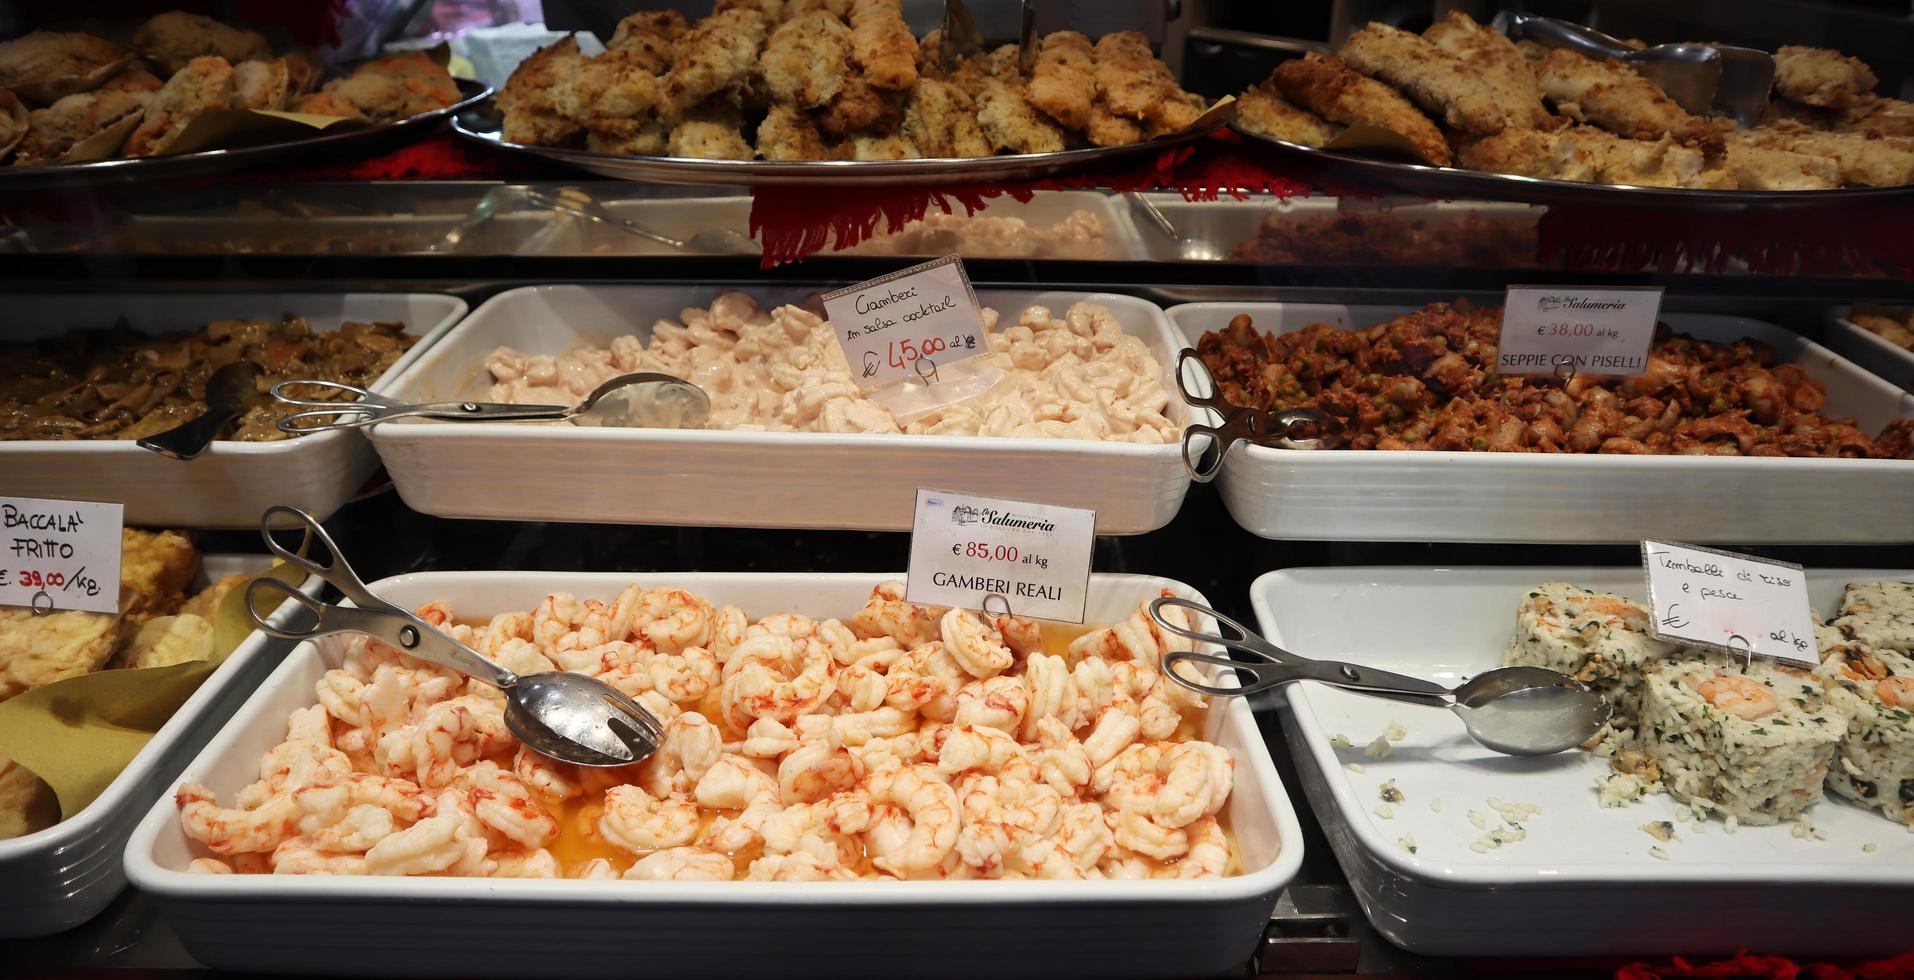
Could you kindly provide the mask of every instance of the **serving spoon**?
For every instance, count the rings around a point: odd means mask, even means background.
[[[373,594],[343,558],[322,526],[306,512],[284,505],[271,507],[261,517],[261,533],[269,549],[282,560],[326,581],[355,604],[349,607],[324,603],[279,579],[264,575],[248,584],[246,609],[258,628],[271,635],[300,641],[340,632],[365,634],[412,657],[442,666],[497,688],[506,695],[505,723],[512,734],[533,751],[563,762],[592,767],[623,766],[638,763],[656,751],[662,741],[662,726],[651,712],[614,687],[586,675],[563,671],[518,675],[464,645],[421,618]],[[260,593],[269,591],[301,604],[317,617],[309,628],[293,629],[276,625],[257,611]],[[272,536],[276,518],[289,518],[325,547],[326,564],[284,546]]]
[[[1298,681],[1313,681],[1365,696],[1451,710],[1460,718],[1473,739],[1491,750],[1514,756],[1546,756],[1581,745],[1598,732],[1610,715],[1605,701],[1582,684],[1557,671],[1531,666],[1502,667],[1481,673],[1453,690],[1431,681],[1341,662],[1311,660],[1282,649],[1219,612],[1185,598],[1166,596],[1151,601],[1148,614],[1160,628],[1193,640],[1216,644],[1254,658],[1246,661],[1191,651],[1166,652],[1162,657],[1163,671],[1174,683],[1206,695],[1221,697],[1244,696]],[[1191,680],[1173,669],[1184,661],[1248,672],[1254,681],[1241,687],[1224,687]],[[1172,606],[1212,618],[1220,632],[1206,633],[1166,619],[1161,610]],[[1223,627],[1235,632],[1236,636],[1221,635]]]
[[[280,403],[308,409],[281,417],[275,424],[282,431],[297,434],[363,427],[398,418],[419,417],[450,421],[563,421],[586,427],[698,428],[709,417],[710,399],[700,386],[671,375],[654,372],[634,372],[610,378],[575,405],[511,404],[470,401],[406,403],[389,399],[358,386],[326,380],[289,380],[271,386],[270,395]],[[330,401],[299,398],[290,389],[301,386],[344,391],[356,396],[352,401]]]
[[[206,409],[201,415],[169,430],[137,440],[138,446],[178,460],[189,461],[202,454],[216,438],[223,427],[261,402],[265,396],[258,389],[259,370],[252,362],[241,360],[219,367],[206,381],[205,392]]]

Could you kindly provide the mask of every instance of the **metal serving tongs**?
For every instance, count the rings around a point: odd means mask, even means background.
[[[709,418],[709,396],[695,384],[665,373],[635,372],[610,378],[575,406],[510,404],[464,401],[429,403],[405,403],[386,398],[361,387],[328,380],[289,380],[272,385],[268,393],[280,403],[308,409],[281,417],[275,424],[282,431],[295,434],[363,427],[398,418],[420,417],[449,421],[565,421],[584,427],[698,428]],[[329,401],[296,397],[290,390],[302,386],[343,391],[356,396],[350,401]]]
[[[655,715],[614,687],[585,675],[558,670],[522,676],[498,665],[417,616],[373,594],[345,561],[322,526],[308,514],[289,506],[272,506],[262,515],[261,532],[267,546],[278,558],[326,581],[355,604],[351,607],[326,604],[273,577],[257,577],[247,588],[247,609],[258,628],[277,637],[299,640],[340,633],[365,634],[418,659],[442,666],[496,687],[506,695],[505,721],[510,731],[532,750],[562,762],[595,767],[625,766],[641,761],[658,749],[664,732]],[[258,614],[256,604],[262,591],[273,591],[309,609],[317,619],[305,630],[281,628]],[[271,534],[275,517],[290,518],[325,547],[326,564],[282,546]]]
[[[1452,690],[1427,680],[1342,662],[1313,660],[1285,651],[1221,613],[1185,598],[1166,596],[1155,599],[1147,606],[1151,619],[1162,629],[1198,642],[1216,644],[1252,658],[1246,661],[1192,651],[1166,652],[1162,657],[1162,670],[1174,683],[1211,697],[1245,696],[1298,681],[1313,681],[1361,695],[1454,711],[1477,742],[1495,751],[1518,756],[1550,755],[1583,744],[1601,728],[1609,714],[1605,700],[1565,674],[1539,667],[1519,666],[1490,669]],[[1254,679],[1241,687],[1224,687],[1190,679],[1174,669],[1182,661],[1246,672]],[[1210,619],[1217,624],[1217,633],[1206,633],[1163,617],[1161,610],[1170,605]]]
[[[1220,472],[1226,457],[1235,444],[1242,441],[1285,449],[1314,450],[1323,445],[1321,435],[1336,423],[1332,417],[1316,409],[1298,408],[1275,412],[1239,406],[1226,401],[1195,349],[1185,348],[1178,355],[1175,376],[1181,395],[1189,405],[1210,409],[1221,417],[1220,424],[1213,426],[1192,422],[1185,426],[1182,445],[1185,466],[1194,481],[1208,483]],[[1192,391],[1184,372],[1184,364],[1191,360],[1202,368],[1209,387],[1208,395]],[[1199,437],[1209,437],[1218,443],[1214,461],[1205,467],[1195,441]]]
[[[1729,114],[1744,128],[1756,125],[1767,108],[1776,68],[1771,54],[1751,48],[1709,43],[1670,43],[1638,49],[1604,33],[1573,22],[1530,14],[1510,13],[1508,31],[1511,36],[1525,36],[1547,46],[1567,48],[1594,58],[1612,58],[1632,65],[1690,114],[1706,117],[1718,109]]]

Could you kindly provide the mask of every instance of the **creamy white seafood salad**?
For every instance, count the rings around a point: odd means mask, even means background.
[[[176,795],[183,830],[201,849],[194,872],[801,881],[869,879],[1204,878],[1236,872],[1232,842],[1220,818],[1233,785],[1234,758],[1198,735],[1205,700],[1163,677],[1159,656],[1188,643],[1158,629],[1140,606],[1125,621],[1070,637],[1028,620],[910,604],[900,583],[887,582],[847,621],[781,614],[756,619],[681,589],[629,587],[609,601],[553,593],[531,611],[501,614],[481,625],[461,623],[451,605],[433,601],[418,613],[519,674],[565,669],[595,676],[630,694],[666,722],[662,748],[639,765],[609,769],[576,768],[527,751],[507,730],[499,692],[360,636],[345,642],[343,660],[317,683],[317,704],[292,712],[285,740],[264,755],[257,780],[224,805],[208,787],[187,784]]]
[[[579,346],[554,357],[500,347],[485,360],[494,382],[489,397],[500,402],[575,404],[601,383],[624,372],[657,371],[685,378],[704,388],[713,402],[709,428],[767,431],[857,432],[1038,437],[1162,444],[1177,441],[1181,428],[1165,414],[1171,399],[1162,382],[1162,366],[1142,340],[1125,333],[1108,307],[1082,301],[1060,314],[1040,305],[1026,308],[1005,328],[994,310],[983,310],[992,353],[981,359],[1002,372],[1004,379],[982,394],[907,423],[861,391],[831,333],[828,321],[793,305],[765,311],[746,293],[720,293],[708,309],[684,309],[678,321],[659,320],[647,343],[632,335],[617,337],[607,347]]]

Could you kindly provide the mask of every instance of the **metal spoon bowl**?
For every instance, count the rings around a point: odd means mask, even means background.
[[[1498,752],[1520,756],[1550,755],[1581,745],[1596,734],[1609,717],[1608,705],[1599,695],[1560,672],[1533,666],[1510,666],[1483,672],[1455,689],[1452,710],[1463,721],[1474,740]]]
[[[241,360],[220,367],[206,380],[205,391],[206,410],[195,418],[164,432],[137,440],[138,446],[184,462],[194,459],[207,449],[226,425],[264,400],[265,396],[258,388],[259,370],[252,362]]]
[[[416,417],[447,421],[565,421],[585,427],[699,428],[709,417],[710,398],[699,386],[675,376],[654,372],[634,372],[610,378],[574,406],[528,405],[466,401],[430,403],[405,403],[389,399],[359,387],[330,381],[302,380],[282,382],[271,387],[270,396],[282,403],[308,409],[281,417],[276,424],[280,430],[296,434],[362,427],[399,418]],[[357,396],[353,401],[330,401],[301,398],[292,393],[297,387],[316,387],[347,391]]]

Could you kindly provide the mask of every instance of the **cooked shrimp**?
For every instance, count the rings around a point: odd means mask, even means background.
[[[875,587],[865,605],[852,619],[849,625],[856,634],[863,638],[890,637],[907,649],[914,649],[939,638],[940,631],[938,620],[941,610],[932,607],[920,606],[905,600],[905,588],[903,582],[887,581]]]
[[[1218,822],[1213,817],[1205,817],[1185,829],[1189,840],[1189,848],[1185,856],[1157,872],[1157,876],[1189,879],[1219,877],[1224,874],[1230,859],[1229,840]]]
[[[731,858],[725,854],[693,847],[673,847],[650,854],[636,861],[622,876],[627,879],[662,881],[727,881],[733,878],[735,869]]]
[[[958,808],[955,792],[934,767],[918,764],[874,774],[866,781],[866,790],[873,801],[897,807],[909,824],[909,831],[901,840],[885,839],[874,833],[867,836],[867,846],[872,846],[872,864],[881,870],[900,875],[936,867],[953,850],[958,826]]]
[[[1001,633],[974,613],[963,609],[952,609],[945,613],[940,622],[941,637],[946,648],[964,670],[975,677],[984,678],[993,676],[1009,668],[1015,659]]]
[[[1914,676],[1896,676],[1877,681],[1875,688],[1877,695],[1884,704],[1894,707],[1914,708]]]
[[[219,808],[212,791],[199,784],[186,784],[176,793],[176,802],[180,809],[182,826],[187,835],[203,843],[216,854],[226,855],[247,852],[270,852],[296,834],[300,811],[288,797],[274,797],[257,809],[237,810]]]
[[[1029,691],[1022,678],[1001,675],[968,684],[957,692],[957,708],[952,724],[983,726],[999,729],[1011,736],[1013,741],[1029,708],[1030,700]]]
[[[1755,721],[1773,714],[1780,706],[1772,689],[1759,681],[1736,675],[1719,674],[1700,683],[1696,689],[1701,697],[1717,708],[1744,720]]]
[[[605,793],[605,810],[598,824],[599,833],[611,844],[629,852],[641,854],[687,844],[697,835],[700,819],[697,804],[679,797],[655,798],[638,786],[613,786]]]
[[[463,818],[453,813],[442,813],[421,821],[382,839],[365,854],[368,873],[382,875],[417,875],[445,871],[473,857],[482,860],[487,850],[486,840],[463,835]]]

